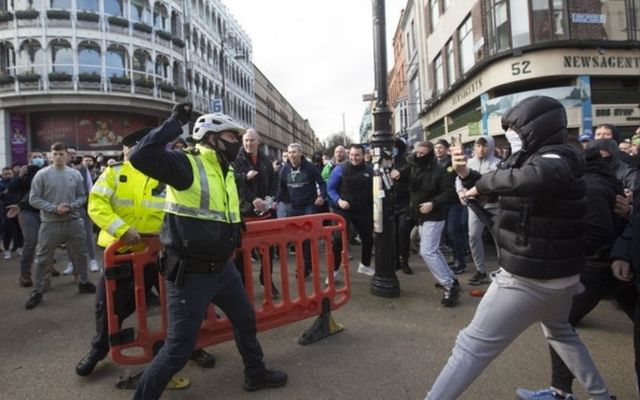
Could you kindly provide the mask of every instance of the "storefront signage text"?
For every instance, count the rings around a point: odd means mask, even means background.
[[[632,69],[640,69],[640,57],[607,56],[564,56],[564,68],[609,68]]]

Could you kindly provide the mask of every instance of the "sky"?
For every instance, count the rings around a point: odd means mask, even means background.
[[[345,116],[346,133],[353,139],[357,141],[360,124],[365,108],[361,95],[373,92],[375,83],[374,78],[372,4],[370,0],[222,0],[252,41],[253,62],[298,112],[303,118],[308,119],[317,136],[323,141],[330,134],[343,131],[343,112]],[[387,66],[390,70],[393,65],[393,54],[391,50],[391,41],[397,25],[401,10],[405,7],[407,0],[386,0]]]

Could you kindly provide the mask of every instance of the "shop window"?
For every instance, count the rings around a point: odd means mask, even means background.
[[[473,45],[472,22],[471,18],[469,15],[458,30],[458,34],[460,46],[460,50],[461,68],[463,74],[467,72],[473,66],[475,62],[473,50]]]
[[[435,87],[435,93],[438,94],[442,93],[444,90],[444,74],[442,56],[440,53],[434,60],[433,65],[434,65]]]
[[[97,0],[76,0],[76,6],[78,11],[86,11],[98,13],[99,11],[99,4]],[[106,6],[106,1],[105,3],[105,8]]]
[[[73,52],[69,43],[63,40],[55,40],[50,44],[51,54],[52,72],[62,72],[70,74],[74,73],[73,72]]]
[[[107,76],[110,77],[115,76],[119,77],[128,76],[128,70],[127,53],[124,47],[118,46],[110,46],[105,54],[106,62],[106,66]]]
[[[124,15],[123,10],[123,0],[104,0],[104,10],[105,14],[109,15],[118,16],[122,16]]]
[[[100,74],[101,68],[101,51],[99,45],[93,42],[83,42],[78,45],[78,68],[80,73],[91,73]]]

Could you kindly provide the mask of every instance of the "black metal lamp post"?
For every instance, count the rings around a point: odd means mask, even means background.
[[[393,181],[388,177],[393,164],[392,152],[394,140],[391,130],[391,117],[392,113],[388,106],[387,67],[386,45],[385,0],[372,0],[373,10],[374,56],[376,100],[373,112],[373,133],[371,139],[372,152],[375,171],[373,182],[375,267],[375,274],[371,281],[370,287],[371,293],[377,296],[391,298],[400,297],[400,285],[395,273],[396,259],[394,205]]]

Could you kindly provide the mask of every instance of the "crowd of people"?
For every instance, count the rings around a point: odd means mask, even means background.
[[[285,385],[286,373],[266,368],[256,334],[255,315],[243,287],[244,259],[231,257],[239,242],[241,219],[267,219],[335,212],[348,222],[350,243],[360,245],[358,273],[373,276],[373,164],[364,145],[337,146],[328,154],[304,155],[300,143],[290,143],[281,160],[271,160],[260,151],[261,137],[255,129],[246,130],[224,114],[207,114],[196,119],[192,135],[183,138],[183,127],[191,122],[191,105],[181,102],[162,126],[138,131],[124,139],[123,161],[108,161],[79,153],[62,143],[54,143],[46,157],[42,151],[32,151],[29,165],[3,168],[0,186],[5,211],[2,216],[4,259],[20,256],[19,285],[34,288],[24,307],[37,308],[56,274],[54,251],[64,245],[71,261],[63,273],[75,275],[79,293],[96,293],[96,331],[89,353],[77,364],[76,373],[87,377],[108,353],[103,274],[95,287],[87,273],[99,271],[94,227],[100,230],[96,244],[101,249],[118,240],[135,249],[144,234],[159,233],[167,252],[157,267],[167,278],[170,321],[169,336],[152,363],[131,383],[136,399],[158,398],[164,389],[185,387],[189,380],[175,377],[189,359],[204,367],[214,366],[215,358],[202,350],[194,350],[196,335],[208,304],[213,301],[230,317],[245,369],[245,390]],[[636,372],[640,371],[640,314],[637,288],[629,283],[640,269],[638,199],[640,127],[630,139],[621,138],[616,127],[606,123],[578,139],[583,149],[567,144],[566,113],[560,102],[541,96],[522,101],[502,117],[508,147],[497,148],[492,136],[479,136],[466,151],[459,139],[416,142],[411,148],[400,137],[394,141],[394,168],[387,172],[393,183],[397,270],[410,275],[419,263],[409,266],[412,230],[419,236],[418,255],[442,291],[441,305],[446,308],[458,305],[462,287],[458,277],[473,263],[474,273],[465,283],[478,287],[489,285],[470,325],[459,333],[451,357],[426,397],[430,399],[456,399],[508,344],[533,322],[542,322],[552,361],[551,389],[517,391],[520,399],[571,399],[574,375],[594,399],[612,398],[589,355],[573,328],[601,299],[612,296],[635,324]],[[121,289],[120,321],[135,311],[131,286]],[[342,240],[334,239],[331,247],[335,262],[333,281],[340,279]],[[303,242],[304,277],[312,272],[310,242]],[[149,297],[157,283],[156,268],[144,274]],[[498,265],[487,263],[486,246],[497,248]],[[273,298],[280,294],[275,279],[269,279]],[[258,282],[266,284],[262,265]],[[174,307],[181,302],[191,308]],[[273,248],[268,257],[278,257]]]

